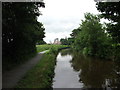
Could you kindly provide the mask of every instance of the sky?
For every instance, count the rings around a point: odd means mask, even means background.
[[[45,42],[50,43],[50,41],[53,42],[55,38],[59,38],[59,39],[63,38],[70,37],[70,33],[71,34],[73,29],[75,29],[79,27],[79,25],[84,18],[84,13],[89,12],[94,14],[98,14],[99,12],[98,13],[97,9],[95,5],[97,3],[93,1],[95,0],[44,0],[45,4],[45,8],[40,8],[40,10],[43,15],[41,15],[38,17],[38,21],[43,23],[43,24],[45,28],[45,35],[46,37],[44,39]]]

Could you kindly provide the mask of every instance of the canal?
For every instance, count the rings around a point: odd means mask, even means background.
[[[59,52],[56,59],[57,60],[55,70],[55,75],[53,79],[53,88],[106,88],[111,90],[111,88],[120,88],[120,64],[116,63],[112,61],[104,60],[96,58],[91,57],[87,57],[77,52],[73,51],[70,49],[64,49]]]

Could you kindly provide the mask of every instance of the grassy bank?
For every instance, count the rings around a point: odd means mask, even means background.
[[[57,50],[59,48],[67,47],[67,45],[50,45],[47,44],[43,45],[36,45],[37,49],[37,52],[39,52],[50,49],[55,50]]]
[[[28,72],[22,80],[20,80],[16,87],[17,88],[51,88],[52,84],[52,79],[54,76],[54,69],[56,61],[56,56],[58,52],[58,49],[61,48],[65,47],[66,46],[58,45],[51,45],[51,48],[49,45],[49,49],[50,51],[44,54],[42,58],[35,67],[34,67],[29,71]],[[39,46],[36,48],[40,50],[41,47],[40,46]],[[42,46],[42,47],[46,47],[47,46]]]

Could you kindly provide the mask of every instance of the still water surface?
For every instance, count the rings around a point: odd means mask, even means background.
[[[112,61],[102,60],[97,58],[89,57],[84,56],[77,52],[73,52],[73,51],[69,49],[65,49],[65,50],[60,51],[57,57],[57,63],[55,69],[55,75],[53,79],[53,88],[115,88],[119,87],[120,89],[120,66],[119,64]]]

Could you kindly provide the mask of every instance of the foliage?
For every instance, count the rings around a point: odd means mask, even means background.
[[[80,27],[78,28],[73,30],[71,34],[69,35],[73,38],[76,38],[78,34],[81,30]]]
[[[7,67],[7,64],[11,65],[14,64],[20,63],[24,60],[26,60],[30,57],[35,55],[36,53],[36,42],[40,41],[38,40],[42,41],[45,36],[43,35],[45,34],[44,31],[45,30],[42,23],[38,22],[36,17],[40,15],[40,11],[39,11],[38,7],[44,7],[44,3],[42,2],[3,2],[2,5],[2,29],[3,27],[2,34],[2,50],[3,66],[3,70],[5,69],[9,69],[9,67]]]
[[[68,43],[67,37],[66,39],[61,38],[63,39],[60,39],[61,44],[63,45],[67,45]]]
[[[120,23],[120,2],[105,2],[103,3],[99,3],[95,4],[97,5],[97,8],[102,14],[101,13],[102,17],[103,17],[111,21],[111,24],[110,22],[109,26],[107,30],[112,36],[116,43],[120,43],[120,27],[119,29]]]
[[[61,38],[60,41],[62,45],[71,45],[74,41],[74,39],[72,38],[64,38],[66,39]]]
[[[119,29],[120,25],[120,2],[100,2],[96,4],[97,6],[98,11],[102,12],[101,13],[101,16],[104,18],[110,20],[108,21],[112,21],[109,23],[105,25],[107,25],[107,29],[106,29],[109,34],[113,40],[113,44],[112,44],[114,47],[114,52],[113,50],[115,58],[118,59],[120,58],[119,56],[120,52],[119,53],[120,48],[119,43],[120,45],[120,27]]]
[[[101,23],[100,24],[100,20],[99,16],[90,14],[91,13],[86,13],[85,16],[85,20],[82,20],[82,24],[80,25],[81,31],[80,31],[75,39],[74,48],[85,54],[95,56],[102,57],[106,58],[104,57],[108,57],[111,53],[109,53],[111,47],[110,44],[110,39],[105,32],[105,31]]]
[[[72,45],[74,42],[74,38],[68,38],[68,45]]]
[[[75,39],[80,31],[81,31],[80,27],[78,28],[73,30],[71,34],[69,35],[72,37],[68,38],[63,39],[65,38],[62,38],[60,40],[61,44],[64,45],[72,45],[73,44]]]
[[[47,44],[44,40],[40,41],[40,39],[36,44],[36,45],[40,45]]]

